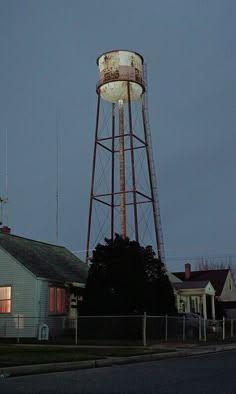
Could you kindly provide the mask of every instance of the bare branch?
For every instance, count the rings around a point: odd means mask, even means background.
[[[224,269],[230,269],[231,273],[233,277],[234,281],[236,281],[236,269],[233,265],[232,263],[232,259],[230,258],[226,260],[221,259],[221,260],[217,262],[209,260],[210,259],[204,258],[200,258],[202,259],[198,259],[195,264],[195,269],[199,271],[215,270]]]

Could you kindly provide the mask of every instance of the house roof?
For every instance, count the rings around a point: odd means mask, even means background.
[[[13,235],[0,233],[0,246],[29,270],[37,277],[43,278],[54,281],[85,283],[87,278],[88,266],[66,248],[61,246],[54,245],[47,243],[33,240]]]
[[[185,272],[178,272],[172,273],[180,279],[185,282],[204,281],[210,281],[214,288],[216,292],[216,296],[220,296],[222,292],[228,272],[231,271],[228,269],[220,269],[216,270],[196,271],[191,271],[191,275],[189,280],[185,281]]]
[[[177,282],[173,284],[175,289],[177,290],[182,289],[205,289],[207,285],[210,282],[207,280],[205,281],[193,281]]]

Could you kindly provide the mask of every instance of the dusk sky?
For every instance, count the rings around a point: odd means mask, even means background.
[[[103,52],[118,48],[134,50],[142,54],[147,64],[149,88],[148,102],[153,148],[155,159],[167,268],[171,270],[183,270],[184,263],[188,260],[193,264],[201,256],[215,261],[232,258],[232,262],[236,262],[236,184],[235,179],[236,157],[236,22],[236,2],[232,0],[178,0],[116,1],[0,0],[0,196],[5,196],[5,140],[6,128],[8,135],[8,154],[9,224],[14,234],[53,243],[56,241],[56,135],[59,134],[59,243],[74,251],[85,250],[97,97],[96,86],[98,75],[96,59]]]

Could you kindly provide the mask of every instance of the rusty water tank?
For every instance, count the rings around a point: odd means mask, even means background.
[[[135,100],[139,99],[145,89],[143,78],[143,57],[136,52],[125,50],[114,50],[107,52],[98,57],[97,62],[99,70],[99,80],[97,84],[97,93],[100,94],[103,99],[109,102],[116,103],[120,100],[127,102],[128,100],[128,94],[127,83],[130,82],[130,99]]]

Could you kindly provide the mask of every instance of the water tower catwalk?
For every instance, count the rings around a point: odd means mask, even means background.
[[[92,250],[99,242],[103,243],[105,238],[113,239],[116,233],[120,234],[124,239],[127,235],[131,240],[136,240],[143,246],[152,245],[159,258],[164,262],[164,252],[159,209],[155,174],[148,120],[147,103],[147,87],[145,81],[143,58],[140,54],[126,50],[113,50],[98,57],[97,61],[99,72],[99,78],[96,90],[98,95],[95,134],[88,226],[86,261],[88,261]]]

